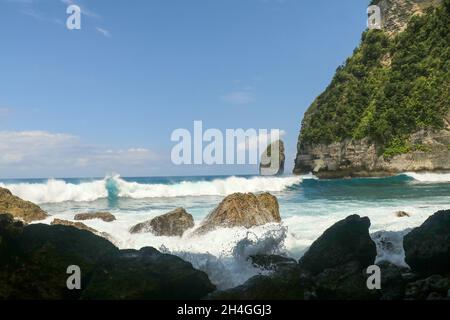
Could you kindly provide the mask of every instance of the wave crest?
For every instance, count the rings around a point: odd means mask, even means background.
[[[118,176],[114,176],[99,180],[88,182],[82,182],[78,184],[70,183],[63,180],[51,179],[43,183],[24,183],[8,184],[0,183],[0,186],[8,189],[15,195],[25,200],[31,201],[38,204],[49,203],[57,203],[69,201],[82,202],[89,202],[106,198],[130,198],[134,199],[178,197],[195,196],[226,196],[233,193],[240,192],[280,192],[303,181],[300,177],[254,177],[250,178],[238,177],[232,177],[217,179],[210,181],[183,181],[172,184],[148,184],[126,181]]]

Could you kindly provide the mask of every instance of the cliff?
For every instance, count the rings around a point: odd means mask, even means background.
[[[390,175],[406,171],[450,171],[450,0],[382,0],[371,2],[381,7],[383,30],[368,30],[363,33],[361,44],[337,71],[330,85],[312,104],[305,114],[298,142],[294,174],[312,173],[324,178]]]

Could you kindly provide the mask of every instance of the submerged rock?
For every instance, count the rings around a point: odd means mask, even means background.
[[[211,283],[206,274],[193,268],[191,264],[175,256],[161,253],[153,248],[144,248],[138,251],[134,250],[123,250],[118,254],[111,255],[105,259],[96,268],[89,284],[82,296],[83,299],[129,300],[134,299],[149,299],[153,300],[170,299],[200,299],[216,289]]]
[[[185,231],[194,227],[194,220],[191,214],[187,213],[184,208],[178,208],[168,213],[163,215],[162,215],[145,222],[137,224],[130,229],[130,233],[143,233],[150,232],[158,236],[182,236]]]
[[[405,217],[410,217],[411,215],[406,212],[402,211],[398,211],[397,213],[396,211],[396,216],[400,218]]]
[[[0,187],[0,213],[11,214],[14,218],[19,219],[27,223],[38,220],[42,220],[48,217],[47,213],[38,206],[28,201],[23,200],[15,196],[7,189]]]
[[[412,270],[426,275],[439,274],[446,274],[450,273],[450,210],[445,211],[439,211],[430,217],[419,227],[414,229],[404,237],[405,260]]]
[[[116,220],[115,216],[108,212],[93,212],[89,213],[83,213],[77,214],[74,216],[74,220],[79,220],[83,221],[85,220],[100,219],[106,222],[111,222]]]
[[[213,230],[218,227],[228,228],[237,227],[242,227],[249,228],[262,225],[269,223],[280,223],[281,219],[279,211],[279,206],[276,197],[268,193],[255,195],[251,193],[235,193],[225,198],[204,220],[201,225],[195,232],[199,234],[203,234]]]
[[[260,161],[259,171],[260,175],[281,175],[284,173],[285,157],[285,149],[284,144],[282,140],[277,140],[268,146],[261,156]],[[272,155],[272,148],[278,152],[278,159],[277,163],[273,163]]]

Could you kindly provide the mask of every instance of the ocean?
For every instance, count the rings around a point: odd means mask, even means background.
[[[38,223],[50,224],[54,218],[72,220],[76,213],[95,211],[108,211],[115,215],[117,220],[109,223],[98,220],[82,221],[88,226],[110,235],[115,245],[122,249],[129,248],[137,249],[147,246],[152,246],[162,251],[180,256],[208,274],[212,282],[223,290],[241,284],[254,275],[269,272],[253,267],[247,258],[253,254],[275,254],[284,255],[298,259],[305,251],[325,230],[336,222],[352,214],[369,217],[371,221],[371,235],[377,245],[378,255],[377,260],[387,260],[399,265],[405,265],[402,243],[404,235],[412,228],[417,227],[436,211],[450,208],[450,173],[406,173],[391,177],[330,180],[318,180],[313,175],[272,177],[242,176],[124,178],[117,175],[103,178],[79,179],[50,179],[0,180],[0,186],[10,189],[14,195],[39,205],[52,216]],[[249,229],[241,228],[219,229],[202,236],[195,236],[188,232],[182,237],[157,237],[151,234],[130,234],[128,230],[134,225],[182,206],[193,215],[196,225],[228,195],[236,192],[270,192],[278,198],[283,224],[270,224]],[[397,218],[397,211],[409,212],[410,217]]]

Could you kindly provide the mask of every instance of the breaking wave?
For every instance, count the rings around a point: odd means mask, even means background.
[[[0,186],[8,189],[15,195],[21,198],[38,204],[49,203],[56,203],[68,201],[85,202],[89,202],[105,198],[131,198],[135,199],[154,198],[181,197],[192,196],[225,196],[237,192],[280,192],[292,186],[299,184],[303,180],[299,177],[253,177],[249,178],[237,177],[220,178],[209,181],[182,181],[170,184],[158,183],[147,183],[130,182],[116,176],[103,179],[75,184],[62,180],[51,179],[41,183],[16,183],[10,184],[0,183]]]
[[[425,183],[446,183],[450,182],[450,173],[421,173],[408,172],[403,174],[417,181]]]

